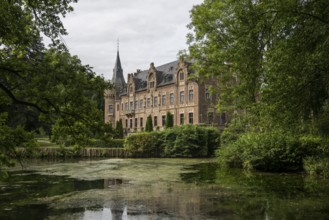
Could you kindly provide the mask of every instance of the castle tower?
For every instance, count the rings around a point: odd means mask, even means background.
[[[119,46],[118,44],[117,54],[115,64],[113,71],[113,75],[111,81],[113,85],[113,89],[105,91],[105,107],[104,112],[105,122],[107,123],[111,123],[114,128],[115,125],[115,115],[116,101],[120,99],[120,94],[124,92],[126,89],[126,84],[125,80],[123,76],[123,70],[121,64],[119,53]]]
[[[118,46],[116,59],[115,64],[113,71],[112,84],[113,82],[116,91],[117,99],[119,94],[124,92],[126,89],[126,83],[123,74],[123,70],[121,66],[121,63],[119,53],[119,46]]]

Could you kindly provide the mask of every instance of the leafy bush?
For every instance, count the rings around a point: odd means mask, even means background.
[[[125,149],[129,150],[132,156],[139,157],[159,157],[162,153],[162,141],[161,134],[158,132],[143,132],[145,133],[140,133],[129,135],[126,139],[125,143],[124,144]]]
[[[160,157],[158,156],[167,157],[202,157],[213,156],[215,151],[219,145],[219,137],[220,135],[218,130],[214,128],[209,128],[190,125],[185,125],[185,126],[169,128],[165,130],[160,132],[140,133],[131,135],[127,137],[125,144],[125,148],[129,150],[133,156]]]
[[[304,159],[304,168],[307,173],[311,176],[318,176],[322,177],[327,178],[329,177],[329,158],[327,157],[315,157],[311,156],[313,157],[308,157]]]
[[[303,158],[311,154],[306,145],[301,144],[298,138],[288,133],[280,131],[271,131],[273,132],[255,133],[248,133],[241,135],[239,139],[218,150],[217,154],[219,158],[219,163],[223,166],[234,166],[243,167],[247,169],[252,169],[266,171],[294,171],[303,169]]]
[[[169,157],[200,157],[213,156],[215,151],[219,145],[219,138],[220,136],[219,131],[214,128],[210,128],[190,125],[184,125],[186,126],[177,127],[177,126],[170,129],[163,130],[163,136],[164,156]]]

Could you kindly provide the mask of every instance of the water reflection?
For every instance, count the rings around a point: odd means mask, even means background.
[[[240,170],[219,170],[215,163],[207,163],[203,160],[198,163],[191,163],[172,160],[131,160],[103,162],[102,168],[100,165],[102,161],[89,164],[69,164],[65,166],[52,166],[51,174],[57,173],[55,169],[61,170],[61,175],[44,175],[35,172],[21,171],[10,172],[11,178],[5,181],[0,182],[0,219],[143,219],[263,219],[329,219],[329,181],[325,180],[311,179],[299,174],[244,173]],[[87,172],[79,178],[75,178],[71,175],[63,176],[65,172],[75,174],[84,168]],[[97,175],[102,178],[92,179]]]

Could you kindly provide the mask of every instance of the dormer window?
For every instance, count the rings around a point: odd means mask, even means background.
[[[149,88],[154,88],[155,86],[155,81],[154,74],[152,73],[150,73],[149,78]]]
[[[180,72],[179,75],[180,82],[181,81],[185,80],[184,79],[184,72]]]

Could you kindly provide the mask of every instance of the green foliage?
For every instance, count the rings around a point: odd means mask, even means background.
[[[134,134],[127,137],[125,144],[125,148],[129,150],[133,155],[137,156],[160,157],[158,156],[167,157],[208,157],[213,156],[215,151],[219,146],[219,142],[220,136],[219,131],[214,128],[209,128],[191,125],[187,125],[179,127],[178,126],[158,132],[142,133]]]
[[[329,178],[329,157],[322,157],[316,156],[318,157],[308,157],[304,159],[304,168],[307,173],[311,176],[318,177]]]
[[[134,134],[127,136],[124,146],[125,146],[125,149],[129,150],[132,156],[141,157],[159,157],[162,153],[162,141],[161,134],[158,132],[143,132],[145,133],[140,133]]]
[[[172,114],[169,112],[168,111],[166,115],[165,128],[169,128],[173,127],[174,124],[173,119],[173,114]]]
[[[191,125],[186,125],[179,127],[175,127],[172,129],[168,129],[164,131],[164,155],[170,157],[168,156],[175,157],[204,157],[208,156],[208,136],[205,128],[200,127]]]
[[[16,152],[15,148],[18,147],[23,147],[29,150],[37,146],[37,144],[35,140],[34,139],[33,133],[27,132],[21,127],[13,128],[10,127],[6,125],[6,120],[7,116],[5,113],[1,113],[3,114],[0,114],[0,168],[4,166],[10,166],[14,165],[14,161],[13,160],[16,156]],[[3,174],[1,172],[0,176]],[[17,158],[15,159],[19,159],[21,158]]]
[[[194,7],[191,12],[191,22],[189,26],[192,31],[188,36],[190,58],[195,60],[194,69],[199,75],[200,79],[217,79],[218,86],[212,89],[219,97],[217,107],[219,111],[233,115],[234,119],[221,136],[222,147],[218,152],[219,160],[222,165],[237,166],[261,170],[280,171],[301,170],[304,157],[311,155],[318,157],[328,150],[323,143],[328,137],[329,113],[329,84],[328,65],[329,55],[328,2],[324,0],[296,1],[292,0],[282,1],[255,1],[243,0],[239,1],[229,0],[218,1],[206,0],[201,4]],[[313,160],[307,160],[311,165]]]
[[[92,140],[91,140],[89,145],[88,147],[106,148],[123,148],[124,146],[125,139],[110,139],[104,140],[98,139],[94,139]]]
[[[147,118],[145,130],[147,132],[152,132],[153,130],[153,126],[152,117],[150,114]]]
[[[0,113],[6,113],[8,117],[4,126],[9,126],[5,133],[10,136],[15,135],[18,142],[25,143],[20,141],[20,135],[27,134],[24,130],[31,131],[43,128],[49,136],[52,132],[56,141],[85,146],[88,142],[88,138],[95,137],[104,134],[105,128],[102,115],[104,90],[111,85],[101,76],[97,76],[89,65],[82,65],[78,57],[71,55],[61,41],[61,35],[67,34],[60,19],[73,9],[71,4],[77,0],[57,0],[45,2],[37,1],[25,1],[21,0],[13,1],[0,0],[0,11],[1,15],[0,24]],[[46,36],[51,40],[52,44],[48,50],[44,45],[41,36]],[[17,129],[21,131],[14,133],[10,132]],[[1,156],[6,157],[7,153]]]
[[[120,117],[120,120],[116,122],[115,135],[116,138],[123,138],[124,134],[123,129],[122,120]]]
[[[303,169],[303,159],[308,156],[313,154],[317,149],[317,148],[313,142],[301,142],[298,137],[286,132],[277,130],[277,131],[258,133],[246,133],[240,136],[236,141],[224,146],[217,151],[217,156],[218,154],[220,164],[225,167],[243,167],[247,169],[252,169],[264,171],[272,171],[276,172],[287,171],[298,171]]]
[[[206,0],[201,5],[195,6],[191,12],[191,20],[190,28],[194,33],[188,35],[190,57],[196,60],[194,67],[201,78],[218,78],[218,86],[214,89],[220,96],[218,106],[219,111],[232,111],[236,109],[250,110],[250,108],[259,107],[263,115],[258,115],[261,121],[267,116],[271,123],[297,130],[304,130],[306,125],[320,117],[319,124],[312,125],[324,128],[328,120],[326,107],[329,97],[328,89],[329,83],[328,73],[329,69],[328,63],[329,59],[327,37],[329,35],[327,1],[323,0],[299,1],[251,1],[247,0],[237,1],[232,0],[216,1]],[[251,114],[259,114],[259,111]]]

